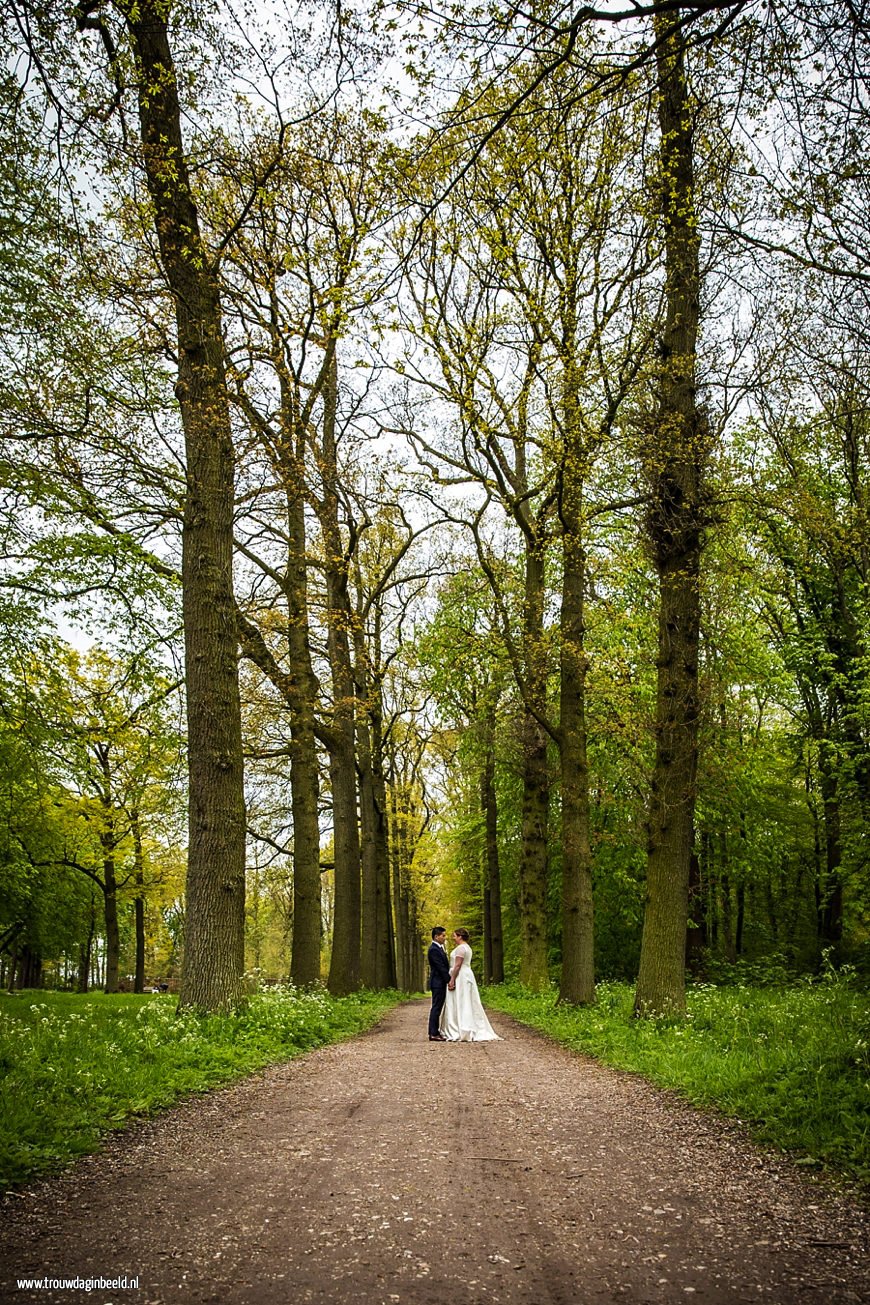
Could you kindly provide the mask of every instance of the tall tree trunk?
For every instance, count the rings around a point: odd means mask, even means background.
[[[101,836],[103,873],[104,913],[106,937],[106,956],[104,989],[105,993],[117,993],[119,989],[119,962],[120,948],[115,861],[115,847],[114,832],[110,830],[105,835]]]
[[[415,992],[421,989],[423,982],[424,958],[417,901],[411,877],[411,871],[417,835],[412,835],[412,830],[419,830],[419,814],[416,809],[413,793],[413,781],[399,771],[393,756],[389,797],[390,820],[388,828],[391,852],[394,858],[394,897],[396,920],[396,948],[398,981],[402,991]]]
[[[483,870],[482,907],[484,949],[483,970],[483,982],[487,985],[492,982],[491,898],[489,888],[486,882],[486,871],[484,862]]]
[[[400,990],[408,991],[409,976],[408,957],[408,904],[403,882],[402,849],[403,834],[401,830],[397,786],[394,780],[389,788],[390,817],[388,830],[389,836],[389,850],[395,923],[396,961],[396,981]]]
[[[773,869],[769,868],[764,882],[766,908],[770,933],[775,945],[779,943],[780,928],[779,915],[779,906],[773,880]]]
[[[389,866],[389,832],[388,828],[386,788],[380,766],[374,768],[373,785],[376,824],[375,831],[377,877],[376,884],[376,905],[378,928],[376,983],[378,988],[396,988],[397,981],[396,942],[393,921]]]
[[[328,746],[330,779],[332,795],[334,845],[334,865],[333,944],[328,983],[331,992],[340,996],[356,990],[360,984],[360,841],[358,821],[356,767],[352,697],[352,685],[341,688],[346,682],[343,671],[333,662],[333,675],[336,703],[333,715],[335,737]],[[331,651],[342,642],[340,633],[333,629],[328,637]]]
[[[494,722],[494,718],[487,723],[488,735],[485,757],[481,777],[481,799],[485,838],[484,875],[486,960],[488,964],[487,982],[498,984],[504,982],[504,968],[500,866],[498,843],[498,811],[495,784],[495,760],[492,733]]]
[[[312,985],[320,981],[321,909],[320,833],[318,812],[319,790],[319,774],[312,712],[309,720],[307,711],[304,719],[295,724],[291,718],[291,740],[293,751],[291,770],[291,802],[293,822],[293,925],[290,974],[291,982],[300,987]]]
[[[685,1010],[685,956],[698,746],[698,652],[700,617],[700,562],[705,512],[705,474],[709,456],[709,432],[696,400],[696,359],[700,290],[699,245],[693,171],[692,112],[687,85],[680,13],[655,17],[665,264],[666,321],[662,339],[657,413],[644,461],[651,492],[647,529],[659,582],[659,603],[655,748],[648,821],[647,894],[635,1006],[637,1014],[654,1015]]]
[[[741,880],[737,886],[737,909],[735,931],[735,952],[738,959],[743,953],[743,939],[745,916],[746,892],[745,883]]]
[[[562,525],[563,571],[560,623],[560,718],[558,739],[560,748],[563,864],[562,879],[562,965],[559,1001],[574,1004],[591,1004],[595,998],[593,897],[586,717],[585,584],[585,554],[583,534],[583,497],[587,458],[582,437],[579,393],[574,375],[573,350],[576,333],[572,326],[574,305],[566,305],[569,316],[564,365],[564,444],[560,478],[560,516]]]
[[[29,943],[25,943],[21,949],[19,961],[18,988],[23,989],[37,988],[41,986],[43,965],[41,954]]]
[[[364,985],[382,989],[396,987],[396,956],[391,897],[387,799],[384,769],[382,726],[383,713],[380,682],[381,645],[380,640],[380,610],[376,602],[372,614],[371,636],[364,627],[362,614],[357,616],[354,629],[355,679],[358,707],[357,728],[362,844],[362,973]],[[362,577],[357,567],[357,585],[362,609]]]
[[[80,944],[77,987],[78,993],[86,993],[89,988],[89,984],[95,928],[95,910],[93,891],[90,900],[90,908],[87,937],[84,943]]]
[[[379,939],[378,880],[378,852],[376,832],[377,818],[375,804],[371,754],[371,739],[367,720],[361,704],[356,721],[361,843],[361,953],[360,976],[362,985],[369,988],[377,987]],[[357,687],[360,691],[358,670]]]
[[[686,960],[687,970],[694,975],[700,975],[703,968],[703,954],[706,938],[706,932],[703,909],[703,896],[699,857],[693,852],[690,865],[689,906],[690,919],[686,937]]]
[[[820,777],[819,785],[822,801],[824,837],[824,871],[820,886],[820,906],[818,918],[819,941],[822,947],[833,947],[836,951],[842,941],[843,925],[842,844],[838,776],[831,754],[831,745],[823,739],[820,743],[819,767]]]
[[[336,435],[338,392],[337,361],[333,342],[328,379],[324,389],[324,411],[319,463],[324,493],[317,506],[323,539],[327,608],[327,640],[333,690],[333,718],[328,747],[334,824],[335,896],[333,912],[333,945],[328,984],[330,991],[340,996],[357,989],[360,985],[361,937],[360,835],[358,822],[355,723],[355,689],[350,647],[354,623],[348,589],[348,562],[340,532]]]
[[[307,582],[305,509],[302,470],[302,450],[298,449],[291,469],[292,480],[287,487],[288,546],[285,588],[288,611],[287,645],[289,672],[288,676],[292,754],[290,779],[293,822],[293,933],[290,976],[296,986],[311,986],[320,980],[321,922],[321,891],[319,805],[319,766],[314,728],[317,685],[311,658]]]
[[[145,911],[144,886],[144,863],[139,813],[134,809],[131,813],[131,829],[134,847],[134,880],[137,890],[134,903],[135,951],[134,978],[134,992],[143,994],[145,975]]]
[[[306,533],[306,450],[309,431],[299,409],[299,385],[285,363],[286,339],[276,320],[272,322],[272,363],[279,381],[281,399],[278,432],[240,392],[235,396],[265,448],[275,474],[284,488],[287,521],[286,562],[280,583],[287,610],[286,643],[286,672],[272,653],[261,630],[237,608],[238,631],[244,655],[254,661],[273,684],[289,708],[291,744],[290,784],[293,825],[293,883],[290,979],[295,985],[304,987],[319,981],[322,930],[319,804],[320,777],[315,726],[319,687],[313,666],[310,643]]]
[[[724,956],[729,963],[733,963],[736,959],[736,949],[733,919],[733,899],[731,879],[727,871],[722,869],[719,880],[721,897],[721,943]],[[722,863],[727,866],[727,861],[723,849]]]
[[[390,886],[389,857],[389,821],[385,771],[383,732],[383,708],[380,677],[381,669],[380,613],[376,610],[373,646],[374,656],[374,674],[369,670],[366,700],[371,744],[371,764],[375,846],[377,943],[376,958],[376,984],[378,988],[396,988],[397,982],[396,947]]]
[[[531,710],[525,709],[522,726],[523,776],[521,851],[519,876],[521,924],[520,981],[531,989],[542,990],[549,984],[547,922],[548,875],[548,837],[550,780],[548,760],[548,736],[541,722]],[[542,549],[527,540],[524,606],[524,658],[529,699],[543,719],[546,709],[546,669],[543,645],[544,558]]]
[[[137,68],[142,152],[162,264],[175,304],[178,345],[177,391],[185,440],[186,490],[182,531],[182,572],[189,780],[189,827],[185,943],[180,1005],[211,1010],[232,1009],[241,1001],[244,960],[245,815],[236,628],[232,581],[232,525],[234,505],[234,454],[226,384],[218,275],[202,240],[184,149],[176,75],[168,38],[167,5],[156,0],[118,0],[131,35]]]
[[[402,881],[405,946],[406,991],[420,991],[424,986],[425,952],[421,944],[421,935],[418,904],[411,877],[411,871],[414,854],[414,841],[411,832],[418,818],[413,798],[411,782],[403,784],[404,798],[402,816]]]

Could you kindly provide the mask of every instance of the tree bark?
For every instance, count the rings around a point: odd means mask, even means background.
[[[361,856],[361,948],[360,979],[362,986],[374,989],[377,985],[376,980],[378,941],[378,927],[377,883],[378,873],[375,827],[376,819],[372,777],[369,734],[365,721],[357,719],[357,750],[360,816]]]
[[[134,847],[134,880],[137,891],[134,901],[135,939],[134,993],[143,993],[145,984],[145,911],[144,886],[144,865],[140,822],[138,812],[134,810],[131,814],[131,830]]]
[[[819,768],[823,815],[824,841],[824,874],[820,885],[818,925],[819,943],[824,948],[833,947],[835,956],[842,940],[843,926],[842,843],[838,775],[830,755],[830,745],[827,740],[821,740]]]
[[[105,976],[104,989],[105,993],[117,993],[119,989],[119,962],[120,948],[114,846],[115,848],[114,833],[110,831],[100,837],[103,848],[103,884],[106,943]]]
[[[400,990],[407,991],[409,975],[408,956],[408,937],[409,927],[408,902],[403,883],[403,834],[401,828],[396,784],[392,783],[389,790],[390,816],[388,830],[389,852],[392,883],[392,898],[394,907],[396,954],[396,981]]]
[[[328,983],[330,991],[339,996],[356,990],[360,984],[361,948],[361,922],[360,835],[358,822],[355,731],[356,699],[350,647],[354,621],[349,597],[348,562],[341,536],[339,514],[336,427],[338,395],[337,361],[334,351],[324,392],[324,416],[319,460],[324,493],[317,505],[323,539],[327,608],[327,642],[333,689],[333,717],[328,746],[333,809],[335,898],[333,912],[333,944]]]
[[[736,959],[736,945],[734,927],[733,897],[731,879],[727,871],[723,869],[720,874],[719,882],[721,897],[721,945],[726,960],[733,964]],[[723,855],[722,861],[723,865],[727,865],[727,858]]]
[[[360,857],[352,685],[348,685],[339,655],[333,662],[333,678],[336,701],[333,717],[335,737],[328,747],[333,812],[335,881],[333,913],[333,944],[328,983],[330,991],[341,996],[360,987],[360,914],[361,908]],[[329,635],[331,660],[337,647],[343,643],[343,634],[333,626]]]
[[[495,761],[491,731],[495,722],[491,720],[488,724],[489,735],[481,777],[481,800],[485,831],[484,888],[485,970],[487,981],[496,984],[504,982],[504,964],[501,899],[501,880],[498,841],[498,811],[495,784]]]
[[[43,962],[41,954],[32,946],[26,943],[21,949],[19,960],[19,970],[17,984],[18,988],[22,989],[39,988],[42,983]]]
[[[519,873],[521,934],[520,981],[536,991],[546,988],[549,982],[547,922],[548,876],[548,839],[550,780],[548,757],[548,736],[539,719],[527,707],[522,722],[523,782],[520,868]],[[524,604],[524,656],[529,700],[543,718],[546,710],[546,669],[543,645],[544,559],[542,549],[527,540]]]
[[[743,937],[745,917],[746,892],[745,885],[741,880],[737,887],[737,909],[735,931],[735,952],[738,959],[743,953]]]
[[[390,988],[397,986],[396,941],[393,920],[390,883],[389,820],[384,772],[381,677],[380,605],[376,598],[370,612],[372,631],[365,629],[362,574],[357,564],[357,585],[359,609],[354,626],[355,683],[357,698],[357,734],[362,844],[362,981],[365,987]]]
[[[388,828],[393,867],[398,982],[403,991],[416,992],[422,988],[425,951],[422,946],[418,903],[411,876],[411,870],[415,849],[423,824],[415,804],[413,766],[405,757],[401,770],[393,754],[390,765],[389,804],[390,816]]]
[[[397,987],[396,944],[390,886],[388,811],[383,759],[382,724],[382,713],[379,688],[375,688],[375,697],[370,708],[372,748],[372,782],[375,822],[376,888],[377,945],[376,956],[376,986],[383,989]]]
[[[119,992],[119,961],[120,947],[117,896],[116,862],[115,855],[119,840],[116,831],[116,815],[114,806],[111,753],[111,745],[107,742],[97,742],[94,746],[95,755],[101,772],[101,783],[99,789],[99,797],[102,808],[102,824],[99,836],[103,873],[101,884],[103,895],[106,944],[105,989],[107,993]]]
[[[182,531],[182,572],[189,780],[189,828],[185,944],[180,1005],[210,1010],[231,1009],[241,1003],[244,962],[245,815],[236,628],[232,580],[232,524],[234,504],[234,452],[225,379],[225,359],[218,278],[202,238],[184,150],[176,75],[168,38],[167,6],[154,0],[124,1],[119,5],[127,21],[137,66],[142,155],[162,264],[175,304],[178,346],[178,397],[185,440],[186,490]]]
[[[89,985],[95,927],[95,915],[94,898],[92,893],[90,900],[90,911],[88,925],[88,934],[85,942],[80,944],[77,986],[78,993],[88,993]]]
[[[572,1004],[591,1004],[595,999],[594,936],[589,789],[586,718],[585,583],[586,566],[583,519],[583,498],[587,456],[582,435],[579,392],[574,376],[573,357],[576,335],[573,325],[573,305],[568,305],[569,318],[565,352],[563,456],[560,471],[560,494],[559,509],[562,526],[563,570],[560,622],[560,716],[558,737],[560,753],[563,863],[562,872],[562,965],[559,1001]]]
[[[293,932],[290,978],[299,987],[319,982],[322,923],[321,916],[321,893],[319,803],[319,766],[314,728],[317,684],[312,665],[308,607],[305,508],[302,466],[303,449],[298,447],[292,466],[285,468],[287,500],[288,544],[285,590],[288,609],[287,647],[289,671],[288,678],[292,753],[290,781],[293,822]]]
[[[684,41],[677,13],[656,16],[661,175],[665,253],[666,320],[661,345],[658,409],[644,459],[652,495],[646,526],[659,581],[659,602],[655,750],[648,819],[647,894],[635,1006],[635,1013],[652,1016],[685,1010],[685,956],[698,746],[698,652],[700,617],[700,563],[705,513],[705,475],[709,452],[709,432],[697,404],[696,363],[700,287],[699,244],[694,192],[692,118],[685,70]]]
[[[700,975],[703,967],[703,955],[705,943],[705,929],[703,907],[703,895],[699,857],[693,852],[690,862],[689,907],[690,921],[686,936],[686,964],[688,972],[694,975]]]

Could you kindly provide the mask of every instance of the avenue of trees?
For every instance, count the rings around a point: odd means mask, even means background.
[[[868,958],[870,769],[869,25],[860,4],[705,0],[612,8],[496,5],[467,23],[460,10],[381,4],[371,14],[142,0],[0,0],[9,57],[0,87],[0,263],[3,589],[0,593],[0,980],[9,986],[178,983],[183,1006],[233,1009],[251,974],[348,993],[360,987],[421,989],[428,927],[463,923],[471,929],[481,978],[557,988],[565,1003],[592,1003],[598,976],[635,979],[638,1016],[681,1011],[687,972],[715,976],[738,962],[793,972]]]

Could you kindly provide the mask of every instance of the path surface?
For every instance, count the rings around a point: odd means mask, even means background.
[[[113,1138],[104,1153],[84,1159],[62,1177],[38,1184],[0,1206],[0,1300],[102,1305],[298,1305],[302,1302],[418,1305],[663,1303],[667,1302],[822,1304],[869,1300],[864,1214],[746,1143],[738,1126],[703,1116],[639,1080],[578,1057],[495,1014],[503,1043],[444,1045],[425,1041],[425,1007],[417,1002],[396,1009],[374,1030],[350,1043],[326,1048],[194,1101]],[[61,1277],[139,1275],[138,1291],[16,1291],[16,1277],[43,1274]]]

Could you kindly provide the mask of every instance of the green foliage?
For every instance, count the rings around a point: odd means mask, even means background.
[[[146,655],[128,654],[119,659],[95,647],[84,656],[49,635],[32,631],[27,646],[16,647],[8,635],[4,671],[0,676],[3,710],[0,721],[0,933],[7,952],[25,945],[49,964],[77,954],[94,930],[94,900],[97,920],[102,916],[103,860],[110,853],[123,909],[136,893],[148,898],[152,925],[156,906],[175,881],[181,837],[181,754],[176,684]],[[122,935],[130,932],[122,913]]]
[[[82,995],[28,992],[0,997],[0,1188],[22,1181],[96,1147],[102,1134],[134,1117],[165,1108],[187,1093],[201,1091],[243,1076],[263,1066],[354,1035],[372,1024],[400,998],[395,992],[363,992],[337,1000],[322,990],[302,991],[283,986],[255,995],[240,1014],[204,1016],[176,1012],[175,997]]]
[[[774,987],[697,985],[689,988],[685,1020],[640,1020],[633,1017],[633,991],[627,984],[601,983],[596,1006],[581,1009],[555,1005],[555,993],[534,994],[515,985],[486,990],[486,1003],[542,1031],[576,1051],[590,1054],[617,1068],[641,1073],[659,1086],[675,1090],[695,1104],[715,1107],[747,1124],[757,1140],[789,1151],[800,1165],[824,1165],[868,1185],[870,1175],[870,996],[851,981],[851,976],[829,973],[825,980]]]

